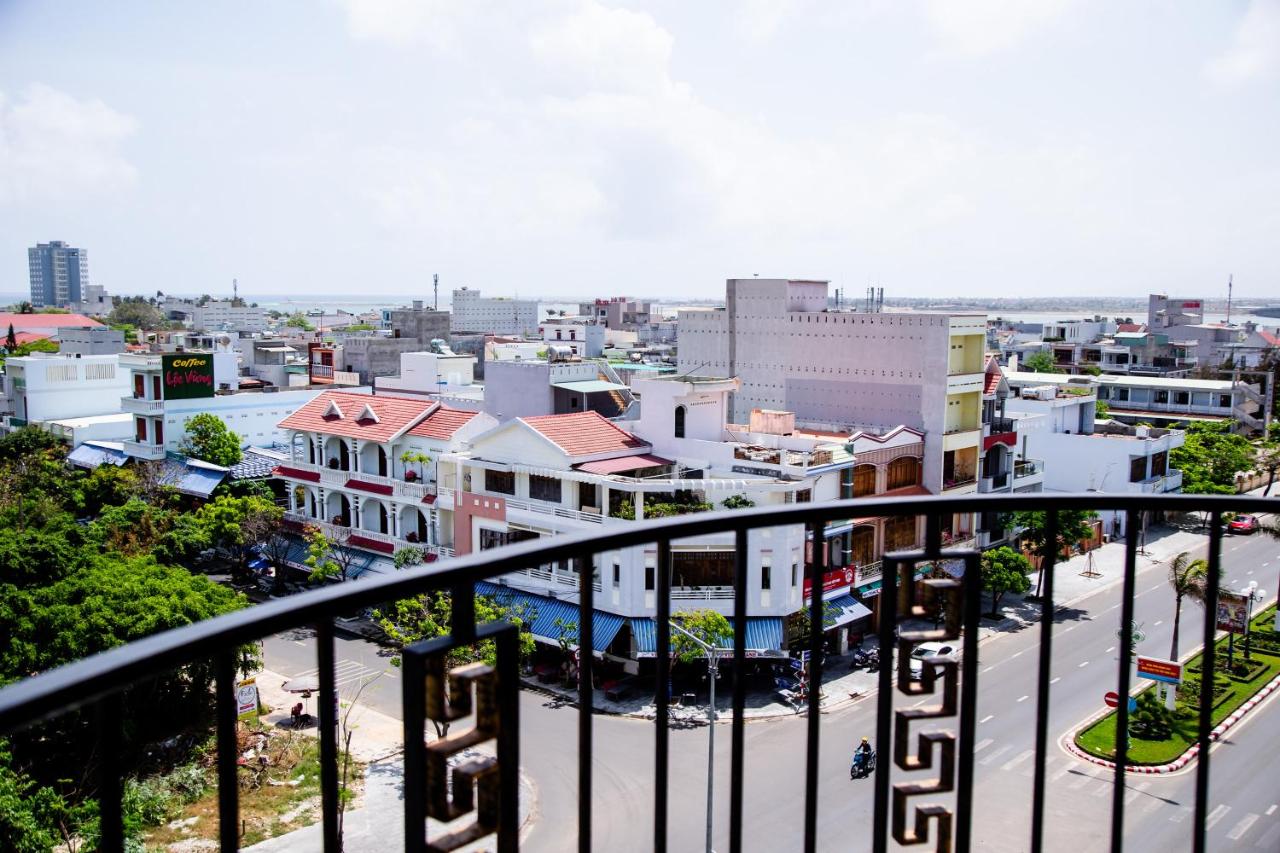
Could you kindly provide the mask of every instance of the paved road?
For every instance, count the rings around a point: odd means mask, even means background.
[[[1039,625],[989,641],[982,648],[976,775],[975,850],[1024,851],[1029,828]],[[1273,699],[1213,751],[1209,828],[1210,850],[1280,850],[1280,773],[1276,769],[1275,743],[1280,743],[1280,713]],[[653,756],[652,723],[599,716],[595,722],[595,847],[609,851],[652,850]],[[1102,693],[1115,688],[1120,589],[1116,585],[1088,596],[1056,617],[1050,731],[1056,740],[1099,709]],[[747,850],[797,850],[802,828],[805,725],[802,719],[750,723],[746,730],[747,761],[745,834]],[[573,844],[576,815],[576,713],[537,693],[522,692],[522,764],[537,786],[539,818],[525,844],[531,850],[563,850]],[[876,702],[871,698],[823,716],[819,830],[823,849],[869,850],[872,791],[871,782],[847,780],[849,748],[861,735],[874,735]],[[1107,848],[1113,782],[1109,771],[1075,760],[1055,745],[1048,758],[1048,850],[1098,850]],[[1194,775],[1186,773],[1168,777],[1130,777],[1126,802],[1126,839],[1131,850],[1189,850],[1188,823],[1194,796]],[[671,732],[670,822],[672,849],[699,849],[705,824],[706,731],[701,728]],[[348,700],[365,680],[361,701],[381,711],[399,716],[399,674],[375,647],[361,639],[338,640],[340,693]],[[1164,566],[1144,562],[1137,583],[1136,620],[1147,634],[1138,652],[1164,657],[1170,650],[1173,604]],[[1271,592],[1280,573],[1280,542],[1259,536],[1227,539],[1224,560],[1227,586],[1240,586],[1255,578]],[[270,669],[292,675],[314,670],[314,653],[305,632],[268,640],[265,651]],[[716,846],[727,848],[728,728],[721,726],[717,767]],[[1180,650],[1193,649],[1200,634],[1201,608],[1185,602]]]

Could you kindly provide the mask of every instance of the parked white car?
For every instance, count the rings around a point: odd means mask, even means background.
[[[961,648],[958,642],[950,641],[943,642],[929,642],[921,643],[915,647],[909,660],[911,680],[921,680],[925,661],[946,661],[959,662]]]

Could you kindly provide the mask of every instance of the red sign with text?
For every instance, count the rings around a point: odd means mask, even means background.
[[[823,595],[833,590],[852,585],[855,577],[855,568],[850,566],[829,571],[823,575]],[[811,583],[806,575],[803,586],[803,594],[805,599],[811,598]]]

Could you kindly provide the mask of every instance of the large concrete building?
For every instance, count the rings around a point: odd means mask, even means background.
[[[89,283],[86,250],[72,247],[63,241],[51,241],[28,249],[30,291],[30,302],[35,307],[61,307],[81,302],[84,287]]]
[[[483,298],[478,290],[462,288],[453,291],[451,329],[456,332],[480,332],[501,335],[536,335],[539,324],[537,301],[500,298]]]
[[[732,398],[731,416],[736,423],[746,422],[754,408],[793,411],[798,420],[835,430],[879,432],[903,425],[925,434],[924,485],[932,492],[962,493],[976,490],[984,382],[985,314],[865,313],[835,311],[828,308],[828,282],[754,278],[728,280],[725,309],[680,311],[678,367],[680,375],[739,376],[743,386]]]
[[[195,304],[190,308],[190,321],[193,329],[200,331],[226,331],[265,332],[269,327],[269,319],[265,310],[259,307],[230,300],[217,300],[207,302],[203,305]]]

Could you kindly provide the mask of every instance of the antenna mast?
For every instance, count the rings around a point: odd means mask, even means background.
[[[233,278],[233,304],[238,298],[238,280],[235,278]]]
[[[438,311],[438,290],[439,278],[438,274],[433,274],[433,311]]]
[[[1226,313],[1226,324],[1230,326],[1231,318],[1231,310],[1233,281],[1233,276],[1229,273],[1227,306]]]

